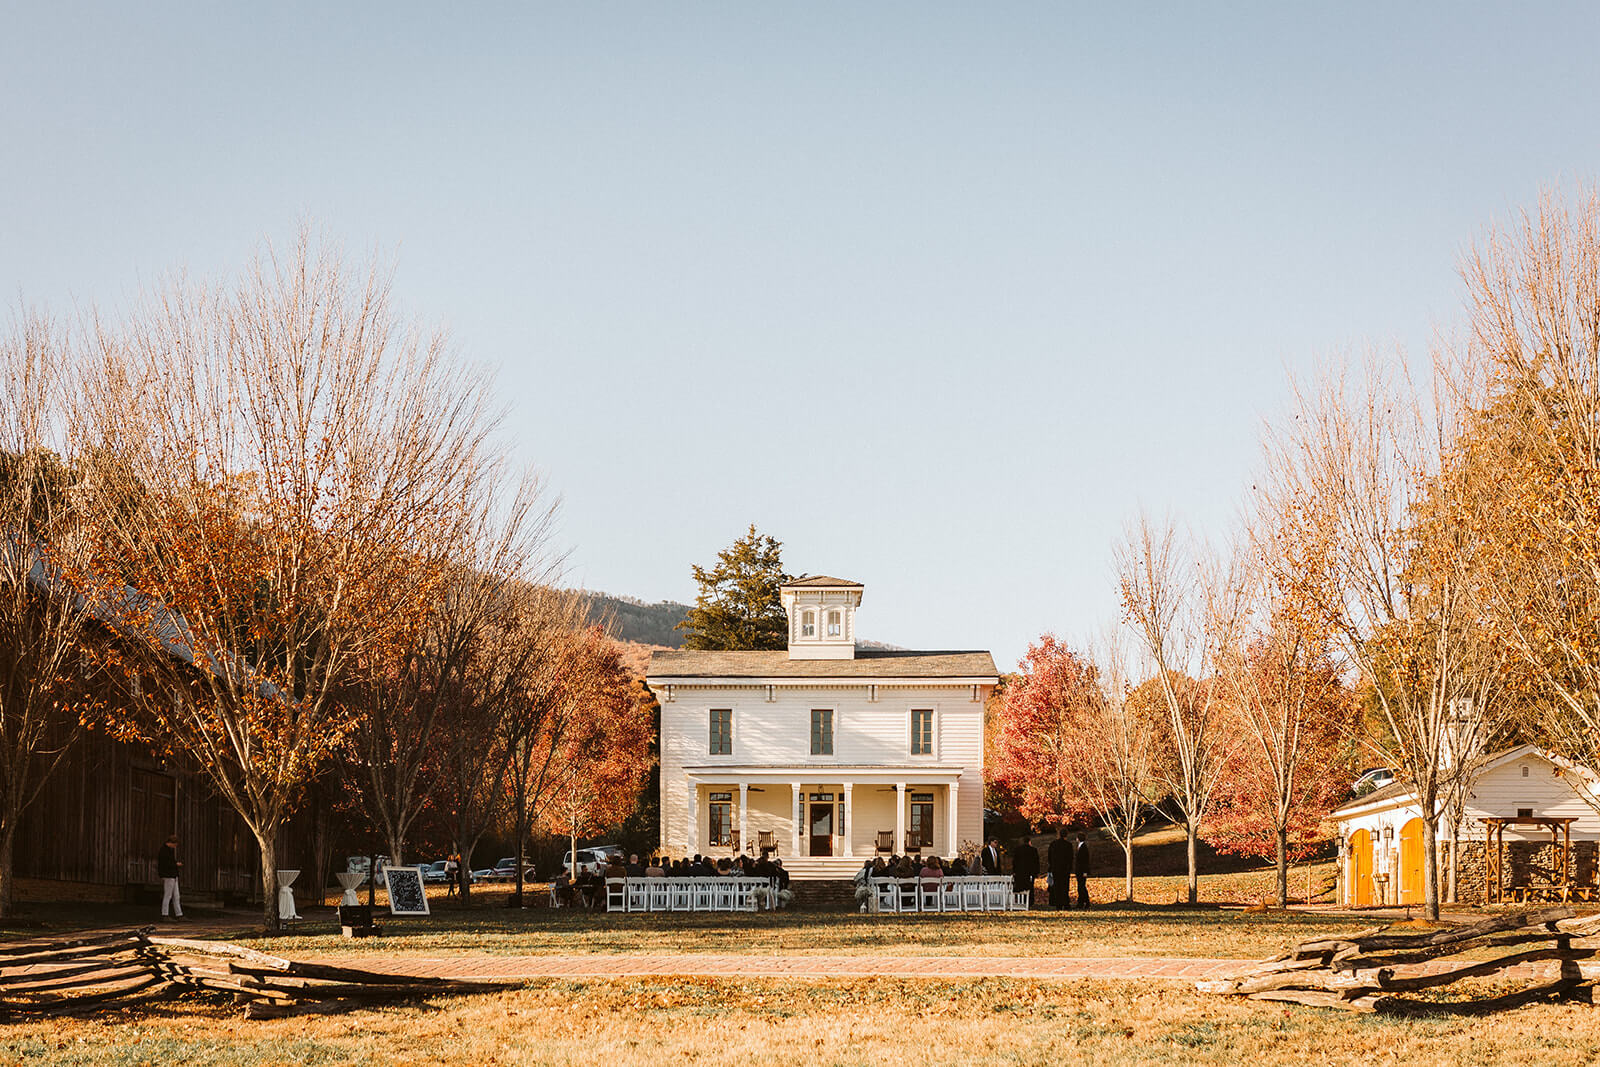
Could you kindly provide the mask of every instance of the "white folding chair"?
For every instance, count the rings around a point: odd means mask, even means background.
[[[875,879],[871,881],[873,906],[872,910],[878,912],[895,913],[899,912],[899,888],[896,882],[888,879]]]
[[[650,900],[649,887],[643,878],[628,878],[626,882],[626,911],[650,911]]]
[[[715,880],[713,910],[731,911],[735,908],[738,889],[736,879],[730,878],[719,878]]]
[[[620,878],[607,878],[606,882],[607,896],[607,911],[613,911],[626,910],[626,879]]]
[[[693,910],[693,884],[691,880],[686,878],[669,878],[670,910],[677,911],[688,911]]]
[[[666,911],[671,909],[671,888],[666,878],[648,878],[646,882],[650,911]]]
[[[961,895],[961,911],[981,911],[986,910],[984,887],[982,878],[977,877],[959,878]]]
[[[1030,910],[1031,902],[1031,890],[1025,890],[1020,892],[1013,892],[1011,900],[1011,910],[1019,910],[1026,911]]]
[[[962,910],[962,879],[946,877],[940,881],[940,912],[958,912]]]
[[[693,899],[692,910],[701,911],[711,910],[715,897],[715,891],[712,878],[698,877],[693,879]]]
[[[918,909],[917,879],[897,879],[896,883],[899,888],[900,896],[900,906],[898,910],[902,912],[915,913]]]
[[[1009,878],[1002,876],[985,879],[984,911],[1003,911],[1008,910],[1011,900],[1011,883]]]
[[[919,880],[918,910],[925,912],[940,912],[942,904],[942,879]]]

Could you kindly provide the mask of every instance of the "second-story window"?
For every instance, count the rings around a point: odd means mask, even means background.
[[[731,755],[732,748],[731,727],[731,709],[711,709],[709,721],[709,754],[714,755]]]
[[[827,614],[827,636],[832,637],[839,637],[842,633],[842,615],[840,611],[834,610],[830,610]]]
[[[912,755],[933,755],[933,709],[914,709],[911,713],[911,736],[910,751]]]
[[[813,709],[811,713],[811,755],[830,755],[834,754],[833,733],[833,709]]]
[[[801,637],[814,637],[816,634],[816,616],[814,611],[808,610],[803,612],[802,616],[801,633]]]

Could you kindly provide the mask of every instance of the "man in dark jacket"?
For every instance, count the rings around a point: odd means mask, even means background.
[[[999,843],[999,838],[991,837],[988,842],[987,846],[980,851],[980,861],[982,865],[982,873],[988,875],[997,875],[1002,873]]]
[[[158,875],[162,880],[163,892],[161,915],[163,919],[169,918],[169,910],[172,918],[182,920],[183,916],[179,888],[179,879],[183,863],[177,859],[178,836],[174,834],[168,837],[163,845],[158,851],[157,859]]]
[[[1089,907],[1089,900],[1086,881],[1089,872],[1090,860],[1089,848],[1087,844],[1085,834],[1081,832],[1077,836],[1073,865],[1077,882],[1078,905],[1080,909]]]
[[[1031,845],[1029,837],[1024,835],[1013,849],[1012,858],[1013,887],[1015,892],[1032,892],[1040,863],[1037,850]]]
[[[1047,849],[1047,864],[1050,877],[1049,903],[1052,908],[1071,908],[1071,878],[1073,870],[1073,846],[1063,828],[1058,828],[1056,836]]]

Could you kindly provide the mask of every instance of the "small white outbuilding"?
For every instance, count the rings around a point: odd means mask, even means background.
[[[1450,842],[1457,843],[1457,901],[1479,903],[1508,893],[1516,885],[1595,884],[1597,851],[1600,847],[1600,782],[1594,774],[1527,743],[1489,756],[1472,779],[1457,827],[1442,818],[1439,827],[1440,886],[1445,887]],[[1410,784],[1397,781],[1335,809],[1329,817],[1337,823],[1339,844],[1339,900],[1346,906],[1423,903],[1423,814]],[[1490,846],[1489,820],[1511,820],[1503,829],[1504,863],[1496,863],[1497,848]],[[1563,847],[1566,834],[1570,834],[1570,849]]]

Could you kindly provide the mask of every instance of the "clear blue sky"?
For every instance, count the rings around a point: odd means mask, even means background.
[[[693,597],[690,570],[755,522],[784,541],[788,567],[863,580],[862,633],[906,646],[992,648],[1005,667],[1044,629],[1078,639],[1116,616],[1109,546],[1140,505],[1214,534],[1228,524],[1255,460],[1259,421],[1282,410],[1286,371],[1369,342],[1420,346],[1459,314],[1458,254],[1489,223],[1534,200],[1541,186],[1600,176],[1600,6],[1566,5],[831,5],[80,5],[61,3],[8,12],[0,31],[0,290],[57,309],[120,305],[169,269],[225,273],[308,217],[353,250],[392,253],[405,309],[449,326],[464,356],[497,365],[516,447],[561,493],[574,583],[649,599]]]

